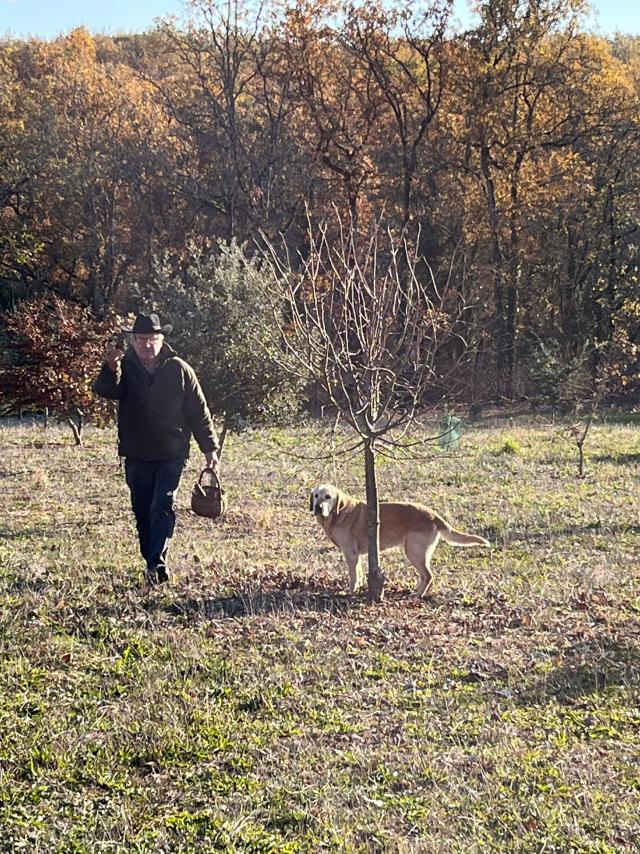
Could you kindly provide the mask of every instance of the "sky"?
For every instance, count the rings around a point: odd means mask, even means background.
[[[138,32],[153,26],[154,19],[172,14],[180,15],[184,7],[183,0],[104,0],[100,2],[89,0],[0,0],[0,34],[8,33],[18,37],[36,36],[42,38],[52,38],[61,33],[83,25],[92,31],[112,34],[120,32]],[[595,12],[594,20],[596,28],[604,34],[611,34],[616,31],[640,35],[640,0],[590,0]],[[458,15],[464,22],[468,22],[467,0],[456,0]]]

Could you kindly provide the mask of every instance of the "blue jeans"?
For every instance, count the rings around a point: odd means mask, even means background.
[[[149,570],[153,570],[160,566],[165,568],[168,547],[175,525],[174,500],[183,470],[186,464],[186,459],[165,460],[153,462],[130,458],[125,458],[126,482],[130,490],[132,507],[136,520],[140,550]]]

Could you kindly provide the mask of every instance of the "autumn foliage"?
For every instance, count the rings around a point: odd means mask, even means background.
[[[450,2],[372,4],[298,0],[281,7],[194,0],[185,21],[167,20],[145,34],[94,37],[81,28],[50,42],[6,38],[0,45],[0,300],[10,301],[51,291],[99,311],[134,309],[132,285],[152,290],[156,258],[169,259],[177,272],[189,265],[190,247],[236,242],[251,246],[261,232],[271,241],[283,235],[292,257],[307,254],[306,214],[319,221],[334,207],[360,230],[379,220],[397,234],[421,235],[419,249],[440,282],[447,280],[467,308],[465,333],[470,355],[461,386],[468,400],[538,394],[530,367],[545,351],[557,353],[566,364],[588,351],[592,376],[601,376],[600,354],[612,344],[619,358],[610,377],[609,392],[633,398],[638,394],[638,234],[640,227],[640,40],[629,38],[605,39],[586,30],[581,0],[485,0],[469,30],[456,26]]]
[[[53,296],[45,296],[20,303],[19,309],[2,317],[7,338],[0,363],[0,392],[5,406],[38,409],[45,408],[65,418],[71,426],[77,444],[82,444],[82,428],[87,419],[102,424],[110,418],[111,410],[107,402],[93,394],[91,389],[100,355],[104,351],[114,325],[111,320],[97,320],[89,309]]]

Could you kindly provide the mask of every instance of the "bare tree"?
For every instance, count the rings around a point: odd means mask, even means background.
[[[389,158],[394,161],[399,155],[399,161],[394,170],[400,189],[402,228],[408,228],[414,206],[414,186],[421,148],[426,144],[428,133],[441,104],[445,89],[447,56],[446,37],[452,5],[451,0],[437,0],[433,3],[400,5],[391,9],[372,4],[350,7],[343,39],[348,51],[374,78],[378,88],[377,97],[387,103],[397,138],[397,153]],[[398,38],[400,31],[405,38]]]
[[[368,584],[371,601],[380,601],[385,580],[379,564],[379,504],[376,477],[376,455],[411,445],[410,428],[428,391],[441,383],[435,367],[444,344],[454,333],[452,319],[447,309],[450,275],[436,273],[416,254],[415,245],[374,223],[366,234],[336,214],[332,229],[327,221],[315,227],[309,221],[308,250],[304,257],[293,257],[268,241],[262,251],[264,261],[261,278],[264,298],[271,308],[271,318],[281,334],[281,350],[270,355],[293,376],[315,382],[328,401],[353,429],[358,437],[354,447],[363,450],[368,518]],[[265,264],[270,274],[265,276]]]

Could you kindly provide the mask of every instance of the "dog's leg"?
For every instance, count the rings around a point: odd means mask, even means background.
[[[362,585],[363,581],[362,564],[360,556],[356,551],[345,551],[344,554],[349,570],[349,593],[355,593]]]
[[[405,553],[409,561],[418,571],[419,577],[415,592],[416,597],[421,598],[431,595],[433,576],[430,567],[431,557],[439,541],[439,535],[436,529],[433,535],[427,537],[423,534],[419,536],[409,535],[405,542]]]

